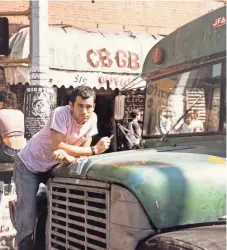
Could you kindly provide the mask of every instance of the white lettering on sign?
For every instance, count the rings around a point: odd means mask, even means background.
[[[215,20],[213,24],[213,28],[216,28],[226,24],[226,16],[222,16],[224,17],[220,17]]]
[[[118,50],[115,55],[111,54],[107,49],[104,48],[99,50],[94,50],[92,49],[87,52],[87,61],[93,68],[97,68],[101,67],[101,68],[105,67],[110,68],[114,62],[117,64],[118,68],[129,68],[133,70],[137,70],[140,66],[139,56],[135,53],[130,51]]]

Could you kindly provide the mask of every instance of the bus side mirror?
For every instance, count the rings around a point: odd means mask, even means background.
[[[114,119],[117,120],[123,120],[124,116],[125,108],[125,96],[123,95],[119,95],[115,97],[114,110]]]

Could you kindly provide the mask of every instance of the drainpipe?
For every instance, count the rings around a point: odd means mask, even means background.
[[[50,86],[49,79],[49,50],[48,41],[49,43],[48,34],[49,34],[48,29],[48,0],[37,0],[35,1],[30,1],[30,14],[29,18],[30,24],[30,30],[29,34],[30,42],[29,68],[30,74],[30,82],[25,91],[24,109],[25,117],[25,136],[28,140],[36,133],[43,128],[47,121],[49,117],[52,110],[56,107],[56,103],[57,97],[56,89]]]

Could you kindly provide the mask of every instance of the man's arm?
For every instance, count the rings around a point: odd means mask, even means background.
[[[89,137],[83,144],[85,145],[81,147],[73,145],[70,145],[66,143],[66,136],[52,129],[51,131],[52,143],[52,147],[53,151],[60,149],[64,150],[67,154],[77,157],[84,156],[88,156],[92,155],[92,151],[90,146],[87,146],[89,142]]]
[[[92,137],[88,137],[90,138],[86,138],[84,142],[83,142],[81,146],[84,147],[90,147],[92,141]]]
[[[52,129],[51,128],[52,146],[52,150],[55,151],[59,149],[61,149],[65,151],[68,154],[75,157],[85,156],[89,156],[93,154],[92,153],[91,147],[87,146],[88,144],[84,146],[81,147],[81,146],[70,145],[66,143],[66,136]],[[110,138],[108,137],[104,137],[99,140],[99,142],[94,146],[95,152],[95,154],[100,154],[104,152],[109,148],[110,142]],[[90,141],[89,140],[85,142],[87,143]]]
[[[55,150],[53,153],[52,158],[57,161],[61,162],[65,162],[69,163],[76,162],[78,158],[75,157],[68,154],[63,150],[61,149],[57,149],[59,150]]]

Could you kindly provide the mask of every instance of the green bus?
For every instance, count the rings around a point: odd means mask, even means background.
[[[226,45],[226,7],[224,6],[197,19],[183,26],[164,38],[159,42],[149,51],[144,64],[142,72],[142,77],[147,81],[145,109],[143,128],[143,136],[145,140],[145,147],[170,146],[192,146],[187,152],[193,152],[210,154],[225,157],[226,155]]]

